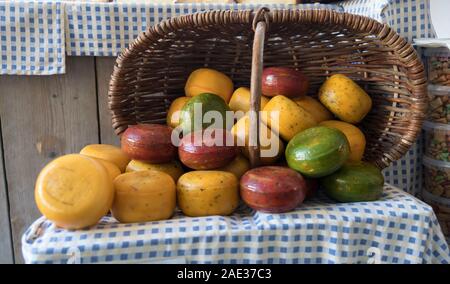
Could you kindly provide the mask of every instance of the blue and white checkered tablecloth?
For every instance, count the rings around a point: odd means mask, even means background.
[[[362,15],[370,17],[387,24],[395,30],[399,34],[411,42],[416,38],[433,38],[435,35],[431,22],[430,13],[430,0],[347,0],[340,3],[346,12]]]
[[[40,218],[27,230],[22,239],[22,249],[26,263],[105,263],[103,262],[122,263],[450,263],[450,252],[432,209],[427,205],[401,190],[386,185],[382,199],[376,202],[348,203],[335,203],[321,195],[308,201],[292,212],[283,214],[266,214],[255,212],[243,206],[234,215],[227,217],[216,216],[196,218],[191,218],[176,214],[173,219],[164,221],[132,224],[120,224],[111,217],[104,217],[97,226],[88,230],[71,231],[60,229],[44,218]]]

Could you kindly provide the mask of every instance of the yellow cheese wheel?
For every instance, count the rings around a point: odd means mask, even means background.
[[[236,89],[231,97],[230,101],[229,102],[229,106],[232,111],[241,111],[245,113],[249,111],[250,109],[250,99],[251,95],[250,93],[250,89],[245,87],[241,87],[237,89]],[[262,110],[269,101],[268,97],[262,96],[261,97],[261,108]]]
[[[275,163],[284,153],[284,149],[285,149],[283,141],[272,131],[263,123],[260,124],[260,145],[261,165],[270,165]],[[231,132],[234,137],[236,142],[238,146],[245,145],[241,149],[243,154],[249,159],[249,132],[250,122],[248,114],[237,121],[235,125],[232,127]]]
[[[369,95],[354,81],[345,75],[341,74],[335,74],[325,81],[319,89],[319,98],[323,105],[336,115],[341,120],[350,123],[355,124],[361,121],[369,112],[372,106],[372,101]]]
[[[319,122],[333,119],[333,114],[324,106],[319,101],[314,98],[307,96],[303,96],[301,97],[293,98],[292,100],[309,113],[314,118],[316,122]]]
[[[344,122],[335,120],[330,120],[328,121],[324,121],[320,123],[320,125],[329,127],[337,129],[343,132],[349,142],[350,150],[349,161],[361,161],[365,150],[366,142],[365,136],[361,130],[357,127],[349,123]]]
[[[250,169],[250,164],[248,160],[243,156],[242,155],[238,155],[234,160],[227,165],[216,170],[223,171],[224,171],[232,173],[239,179],[240,179],[242,175]]]
[[[186,83],[185,88],[185,92],[186,96],[191,97],[204,93],[208,93],[217,95],[223,98],[226,103],[228,103],[233,92],[233,83],[231,79],[226,75],[216,70],[207,68],[201,68],[192,72],[189,76]]]
[[[279,95],[272,98],[262,111],[264,111],[261,115],[261,120],[269,126],[274,131],[280,134],[280,135],[285,141],[289,141],[293,137],[299,132],[308,128],[315,126],[317,123],[312,115],[293,101],[286,97],[281,95]]]
[[[41,213],[48,219],[54,222],[57,226],[68,229],[79,229],[95,225],[101,217],[108,213],[113,201],[114,193],[112,181],[105,167],[97,160],[87,156],[78,154],[71,154],[57,158],[45,166],[40,173],[37,179],[35,187],[35,198],[37,206]]]
[[[130,158],[118,147],[112,145],[104,144],[91,144],[84,147],[80,152],[80,154],[102,159],[114,163],[119,168],[121,172],[124,172],[126,167],[130,160]]]
[[[173,128],[176,128],[179,124],[180,113],[185,104],[192,98],[190,97],[180,97],[176,99],[171,103],[171,104],[168,111],[166,121],[167,125]]]
[[[177,184],[177,197],[179,207],[185,215],[195,217],[199,216],[220,215],[229,215],[237,208],[239,201],[238,180],[234,174],[223,171],[192,171],[181,176]]]
[[[148,163],[143,161],[133,160],[132,159],[128,165],[127,164],[126,172],[140,171],[147,170],[154,170],[163,172],[169,175],[174,179],[175,183],[176,183],[178,179],[184,172],[184,171],[179,161],[173,161],[169,163],[155,164]]]
[[[158,171],[150,171],[138,171],[125,173],[120,175],[114,180],[115,196],[113,205],[111,211],[113,216],[119,221],[125,223],[154,221],[167,219],[172,216],[176,205],[176,188],[175,183],[172,178],[168,174]]]
[[[90,157],[98,161],[104,166],[108,173],[112,181],[119,175],[121,174],[121,173],[120,169],[116,165],[111,162],[101,159],[93,157]]]

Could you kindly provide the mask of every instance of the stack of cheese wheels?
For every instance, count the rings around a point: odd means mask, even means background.
[[[175,181],[183,172],[180,164],[176,162],[172,164],[159,164],[158,167],[136,161],[131,161],[127,154],[114,145],[92,144],[85,147],[77,154],[71,154],[60,157],[52,161],[42,170],[37,179],[35,189],[35,197],[38,208],[45,217],[54,222],[57,226],[68,229],[83,229],[94,225],[111,210],[114,217],[121,222],[139,222],[159,220],[170,218],[175,208],[176,199]],[[126,170],[131,172],[122,173]]]

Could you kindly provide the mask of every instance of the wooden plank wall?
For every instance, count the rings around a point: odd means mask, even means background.
[[[51,76],[0,76],[0,108],[2,148],[0,170],[0,262],[7,263],[14,262],[23,263],[20,239],[25,229],[40,215],[34,203],[34,182],[41,168],[52,159],[63,154],[77,152],[87,144],[100,142],[118,144],[118,140],[113,133],[107,108],[107,88],[114,61],[112,58],[68,57],[66,74]]]
[[[97,89],[99,112],[99,117],[100,139],[102,143],[107,144],[119,145],[119,140],[117,134],[116,136],[111,125],[111,117],[108,109],[107,98],[107,94],[109,83],[110,78],[112,73],[115,61],[114,59],[107,57],[97,57],[96,59]]]
[[[12,245],[9,214],[9,209],[8,194],[6,186],[6,175],[4,167],[3,149],[1,125],[1,115],[0,117],[0,264],[9,264],[14,263],[14,259],[12,251]]]

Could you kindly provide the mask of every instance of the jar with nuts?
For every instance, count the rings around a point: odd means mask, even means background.
[[[424,52],[426,65],[428,73],[428,79],[431,84],[436,84],[444,86],[450,86],[450,50],[445,47],[434,48],[436,47],[427,47]]]
[[[425,142],[425,155],[429,157],[434,159],[443,161],[450,162],[450,124],[443,124],[433,123],[429,121],[425,121],[423,125]]]
[[[450,163],[431,159],[425,156],[423,160],[424,168],[425,190],[433,195],[438,197],[450,199]]]
[[[429,84],[428,89],[429,104],[428,113],[427,117],[430,121],[438,123],[449,124],[450,122],[450,86],[430,85]]]

